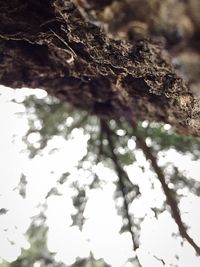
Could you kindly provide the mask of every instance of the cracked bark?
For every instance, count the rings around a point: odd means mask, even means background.
[[[6,1],[0,0],[0,6],[1,10],[0,19],[0,84],[14,88],[28,87],[33,88],[43,88],[50,94],[79,108],[102,117],[117,119],[123,117],[137,121],[147,119],[151,121],[158,121],[172,124],[179,133],[200,136],[200,101],[191,88],[177,73],[172,64],[168,54],[153,36],[142,36],[145,38],[133,38],[134,33],[129,40],[117,40],[110,37],[117,27],[122,31],[121,25],[130,25],[130,19],[115,24],[103,21],[104,17],[100,12],[106,8],[114,6],[119,1],[103,1],[101,5],[99,1],[44,0],[40,2],[31,0],[25,1],[20,0]],[[134,3],[139,1],[128,0],[123,7],[125,13],[129,3]],[[106,24],[111,26],[107,33],[101,29]],[[172,45],[168,40],[170,50]],[[194,25],[198,25],[198,21],[195,21]],[[102,22],[98,21],[101,16]]]

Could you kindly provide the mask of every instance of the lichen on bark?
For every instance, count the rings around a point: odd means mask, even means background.
[[[140,1],[127,0],[122,3],[118,1],[73,1],[67,0],[37,1],[29,0],[25,2],[21,0],[14,0],[8,3],[0,0],[1,13],[0,18],[0,83],[14,88],[25,87],[45,89],[48,93],[55,96],[63,101],[67,101],[77,107],[88,111],[99,116],[118,119],[122,117],[135,121],[147,119],[151,121],[159,121],[172,124],[179,133],[200,136],[200,102],[199,97],[192,89],[196,85],[190,81],[190,85],[184,80],[183,71],[177,67],[182,58],[184,63],[183,51],[178,47],[183,45],[183,40],[188,50],[189,39],[192,47],[194,47],[194,40],[198,25],[198,20],[192,23],[189,15],[192,11],[191,3],[183,4],[179,17],[186,21],[180,23],[183,34],[181,38],[176,36],[180,30],[177,26],[176,33],[170,32],[173,27],[174,15],[170,26],[166,17],[167,11],[172,9],[173,5],[167,0],[168,5],[162,6],[161,1],[155,0],[145,6],[149,11],[148,15],[144,20]],[[122,17],[110,21],[109,18],[120,13]],[[128,9],[136,10],[132,16]],[[156,20],[156,12],[158,12],[158,19]],[[160,27],[159,21],[163,22]],[[191,52],[197,53],[195,49]],[[171,63],[175,60],[176,64]]]

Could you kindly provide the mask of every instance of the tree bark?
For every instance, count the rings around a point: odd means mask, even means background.
[[[0,0],[0,84],[14,88],[24,87],[45,89],[48,93],[79,108],[102,117],[113,118],[117,119],[123,117],[136,121],[146,119],[152,121],[157,121],[171,124],[179,133],[200,136],[200,98],[183,79],[172,65],[170,57],[154,33],[145,36],[137,33],[132,34],[127,30],[131,22],[131,13],[127,11],[128,7],[133,8],[134,4],[140,6],[138,1],[132,0],[126,0],[124,5],[120,4],[123,19],[119,22],[117,17],[115,23],[105,18],[105,11],[119,5],[120,1],[66,0],[39,1],[29,0],[25,1],[19,0],[6,1]],[[166,47],[171,54],[179,53],[172,49],[174,41],[178,42],[175,37],[167,36]],[[150,21],[143,22],[138,13],[133,23],[139,22],[150,26]],[[155,6],[149,7],[149,12],[156,12],[155,8],[160,1],[154,0]],[[119,40],[128,35],[132,36],[127,40]],[[193,23],[198,30],[198,19]],[[190,43],[194,46],[194,42],[190,36]],[[118,35],[114,39],[114,33],[118,31]],[[115,14],[116,9],[109,14]],[[167,33],[163,30],[161,36]],[[198,35],[197,29],[193,35]],[[127,19],[123,17],[127,12]],[[123,24],[126,30],[123,30]]]

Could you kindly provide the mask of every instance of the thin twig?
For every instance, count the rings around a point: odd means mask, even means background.
[[[189,235],[187,232],[187,228],[184,224],[181,218],[180,213],[177,202],[176,201],[174,192],[168,186],[165,181],[165,177],[161,168],[158,166],[156,157],[154,155],[153,149],[148,146],[147,145],[145,141],[137,132],[137,128],[135,124],[133,123],[134,128],[135,130],[134,134],[136,138],[136,141],[138,145],[142,150],[145,156],[151,163],[153,169],[157,175],[158,178],[162,186],[162,188],[164,192],[168,203],[171,209],[172,215],[178,227],[180,234],[182,238],[187,240],[189,244],[193,247],[197,254],[200,256],[200,248],[195,242]]]
[[[99,139],[99,143],[97,156],[96,161],[96,166],[101,160],[102,155],[103,151],[102,153],[103,147],[103,130],[101,126],[101,122],[99,121],[100,126]]]
[[[164,267],[166,265],[164,260],[154,255],[153,256],[156,260],[161,262]]]
[[[103,133],[100,120],[99,121],[99,125],[100,129],[98,138],[99,142],[97,149],[96,157],[95,162],[95,166],[99,165],[97,164],[101,162],[103,151]],[[94,176],[94,178],[91,184],[90,185],[91,188],[93,188],[93,187],[98,180],[98,176],[96,172],[95,171],[93,178]]]
[[[51,29],[50,30],[57,39],[60,40],[61,43],[65,45],[64,46],[68,49],[61,49],[63,50],[70,54],[71,56],[71,57],[68,61],[68,63],[71,63],[74,59],[75,58],[77,57],[76,53],[74,51],[66,41],[59,35],[54,31]]]

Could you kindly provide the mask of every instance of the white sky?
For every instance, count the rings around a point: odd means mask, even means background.
[[[74,131],[74,139],[67,142],[60,137],[55,137],[44,151],[44,156],[36,156],[33,160],[29,160],[26,153],[20,153],[25,147],[22,138],[27,129],[27,118],[14,114],[25,110],[22,105],[9,102],[14,96],[18,101],[28,94],[36,92],[39,97],[44,97],[45,93],[41,90],[15,90],[0,87],[0,122],[1,126],[0,141],[0,208],[5,208],[9,210],[7,214],[0,216],[0,258],[10,261],[15,260],[19,254],[22,247],[27,248],[28,244],[23,235],[29,226],[30,222],[30,217],[38,213],[38,203],[44,203],[46,194],[52,187],[57,186],[56,182],[62,173],[69,171],[74,178],[77,174],[74,166],[85,152],[87,139],[80,130]],[[85,213],[87,219],[82,233],[75,227],[70,227],[72,222],[70,214],[73,210],[71,198],[72,190],[64,184],[58,188],[64,196],[51,196],[47,201],[47,220],[49,228],[48,241],[48,246],[51,251],[57,252],[56,258],[63,261],[67,264],[72,264],[77,256],[81,257],[88,256],[91,249],[96,258],[103,258],[114,267],[123,267],[128,258],[134,256],[131,250],[131,240],[129,234],[118,235],[121,224],[121,218],[117,216],[112,194],[114,189],[112,183],[116,178],[112,171],[99,165],[97,171],[100,177],[105,181],[108,176],[111,181],[106,184],[102,190],[92,190]],[[141,239],[141,246],[137,252],[143,267],[158,267],[163,266],[161,261],[156,260],[154,256],[163,259],[168,267],[172,263],[179,267],[200,267],[200,261],[195,255],[192,248],[186,243],[180,248],[180,237],[176,240],[171,237],[172,232],[177,232],[177,227],[166,211],[162,213],[158,220],[154,218],[153,213],[150,208],[153,205],[162,205],[163,197],[159,182],[155,182],[155,189],[151,190],[151,180],[155,178],[153,173],[148,172],[148,177],[134,164],[127,168],[129,176],[141,186],[141,190],[144,196],[140,201],[135,201],[132,206],[135,216],[144,216],[145,218],[142,224]],[[183,218],[191,227],[189,231],[196,241],[200,242],[200,233],[199,229],[200,219],[198,212],[200,205],[200,199],[190,193],[189,197],[185,197],[181,203]],[[182,157],[175,151],[171,149],[169,157],[179,162],[180,168],[187,171],[190,176],[200,180],[200,162],[189,161],[187,156]],[[27,183],[27,197],[23,200],[16,190],[22,172],[26,175]],[[142,153],[138,153],[136,157],[140,165],[144,165],[147,170],[148,166]],[[53,154],[47,154],[54,146],[62,148]],[[130,140],[129,147],[134,149],[134,141]],[[181,258],[178,262],[174,257],[177,252]],[[16,135],[15,140],[12,135]],[[160,159],[161,164],[164,159]]]

